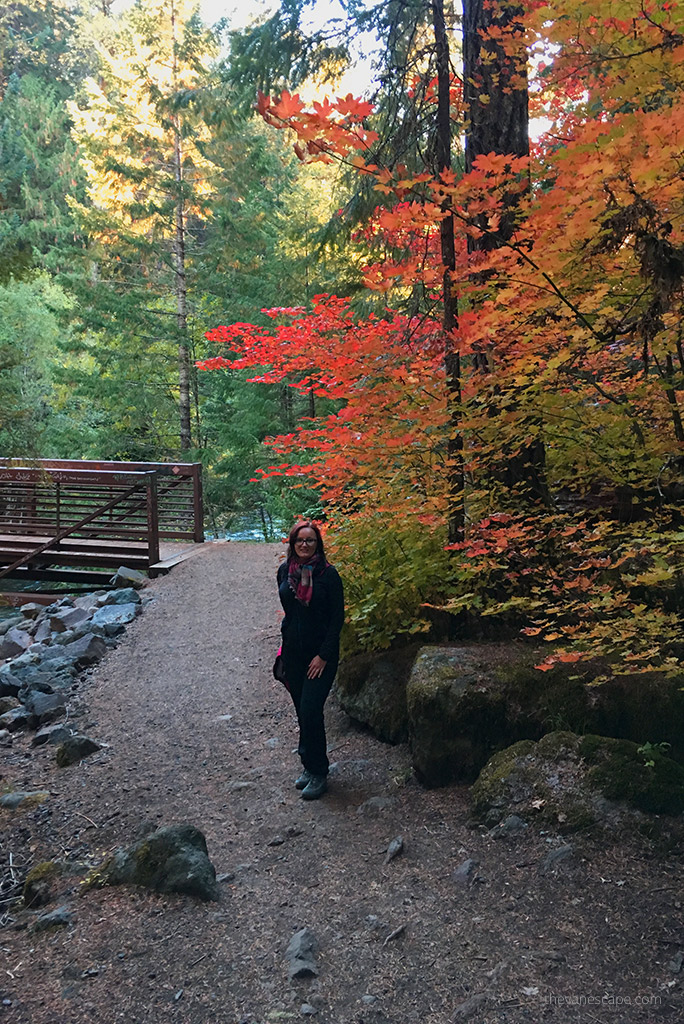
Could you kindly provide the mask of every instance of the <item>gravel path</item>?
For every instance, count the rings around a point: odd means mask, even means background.
[[[221,901],[214,904],[117,888],[83,890],[79,878],[64,883],[54,903],[66,903],[76,915],[73,928],[39,935],[27,932],[25,915],[17,913],[0,935],[0,1020],[19,1024],[266,1024],[314,1017],[325,1024],[445,1024],[468,1019],[480,1024],[550,1021],[613,1024],[684,1020],[680,877],[676,860],[653,855],[637,836],[627,847],[610,845],[605,836],[572,837],[573,853],[545,874],[540,868],[548,853],[568,840],[533,830],[513,841],[495,839],[470,824],[466,789],[424,791],[412,777],[407,749],[387,747],[352,725],[329,701],[330,791],[321,802],[304,803],[291,784],[298,771],[293,713],[287,695],[269,675],[280,621],[274,579],[279,546],[211,543],[145,590],[153,598],[120,643],[80,685],[81,729],[107,745],[100,753],[68,769],[56,770],[51,750],[16,743],[4,756],[2,782],[21,789],[49,788],[52,796],[44,807],[2,818],[2,858],[23,870],[42,860],[58,857],[96,864],[114,847],[133,841],[144,824],[192,823],[203,831],[221,882]],[[294,932],[307,925],[318,938],[318,978],[289,982],[284,951]],[[469,856],[480,862],[469,885],[458,881],[453,871]],[[401,834],[405,852],[385,864],[386,846]]]

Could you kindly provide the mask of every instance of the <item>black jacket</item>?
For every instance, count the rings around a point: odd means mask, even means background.
[[[312,600],[308,606],[298,602],[288,583],[287,562],[283,562],[278,568],[277,577],[280,598],[285,614],[281,628],[284,651],[309,660],[317,655],[327,662],[337,663],[339,659],[339,639],[344,620],[344,601],[342,580],[334,566],[328,564],[323,571],[314,575]]]

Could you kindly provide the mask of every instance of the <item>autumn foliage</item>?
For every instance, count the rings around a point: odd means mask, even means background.
[[[615,673],[677,666],[678,606],[682,594],[684,435],[679,402],[684,382],[684,12],[682,4],[568,0],[552,5],[534,0],[525,4],[525,33],[532,69],[530,107],[551,123],[527,159],[492,153],[479,158],[469,175],[414,173],[375,162],[371,108],[351,97],[305,107],[298,96],[260,97],[259,110],[269,124],[292,131],[301,160],[343,160],[374,181],[379,207],[364,231],[369,253],[362,280],[388,304],[376,315],[360,320],[344,298],[317,296],[312,309],[271,310],[271,330],[238,323],[207,334],[232,351],[203,366],[254,366],[261,381],[281,381],[334,400],[336,411],[271,441],[281,460],[270,472],[315,480],[348,562],[362,569],[377,557],[380,568],[368,570],[378,593],[390,573],[397,589],[410,577],[412,607],[398,610],[359,585],[352,614],[360,643],[386,642],[411,626],[417,604],[429,602],[463,615],[496,616],[550,648],[539,667],[600,657]],[[465,540],[444,553],[449,429],[439,306],[442,283],[439,225],[447,205],[455,214],[458,238],[452,285],[458,296],[458,327],[449,341],[458,347],[463,372],[459,426],[467,484]],[[514,195],[517,220],[512,236],[499,230]],[[400,312],[418,294],[422,304],[415,316]],[[493,244],[476,249],[467,241],[485,233]],[[376,537],[378,532],[401,541],[401,550]],[[461,93],[454,80],[455,118]],[[395,615],[396,630],[382,619]]]

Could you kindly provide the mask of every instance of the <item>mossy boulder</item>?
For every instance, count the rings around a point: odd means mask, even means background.
[[[521,741],[495,754],[483,769],[472,788],[473,810],[477,818],[492,826],[513,812],[528,821],[552,825],[562,831],[570,831],[599,822],[614,822],[630,810],[657,814],[678,815],[684,811],[684,768],[657,749],[646,749],[631,741],[593,735],[581,736],[571,732],[558,731],[546,734],[539,742]]]
[[[410,743],[414,768],[418,776],[426,785],[437,786],[456,781],[472,781],[493,751],[510,740],[516,731],[502,689],[477,648],[423,647],[416,657],[406,690]]]
[[[28,908],[35,908],[43,906],[50,902],[52,895],[52,887],[54,882],[61,874],[61,865],[53,860],[36,864],[29,872],[25,880],[23,890],[24,905]]]
[[[336,685],[338,701],[343,711],[356,721],[370,728],[377,737],[389,743],[405,742],[408,737],[408,722],[406,696],[406,685],[419,647],[413,646],[380,652],[355,655],[343,661],[339,668]]]
[[[560,665],[544,674],[534,667],[541,657],[540,652],[511,643],[509,659],[492,666],[513,714],[522,714],[540,730],[538,735],[554,730],[566,730],[581,733],[591,733],[631,740],[635,742],[668,743],[670,747],[669,755],[675,760],[684,761],[684,731],[680,728],[684,718],[684,672],[674,677],[656,672],[639,675],[616,675],[600,685],[592,686],[592,678],[606,671],[606,665]]]
[[[103,867],[99,874],[104,884],[125,884],[138,885],[163,893],[179,892],[207,900],[218,900],[215,868],[209,859],[206,841],[201,831],[189,824],[164,827],[150,833],[128,848],[120,848]]]

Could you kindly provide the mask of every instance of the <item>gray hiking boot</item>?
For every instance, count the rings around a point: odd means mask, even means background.
[[[314,800],[320,798],[327,790],[327,776],[321,776],[311,775],[310,780],[301,793],[302,799],[307,800]]]
[[[296,789],[302,790],[308,785],[312,778],[311,774],[308,769],[304,769],[301,775],[296,779],[294,784]]]

